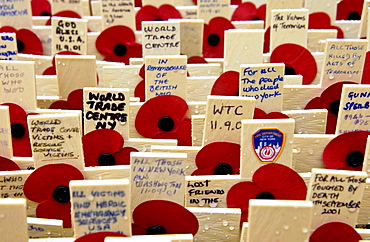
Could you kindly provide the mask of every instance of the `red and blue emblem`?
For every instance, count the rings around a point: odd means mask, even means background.
[[[284,133],[280,130],[276,128],[264,128],[259,130],[253,134],[252,138],[254,151],[261,163],[271,163],[275,162],[281,153],[282,149],[283,149],[285,137]]]

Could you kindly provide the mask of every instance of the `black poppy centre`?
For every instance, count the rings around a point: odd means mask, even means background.
[[[25,46],[24,42],[18,39],[17,40],[17,46],[18,52],[20,52],[24,50],[25,48]]]
[[[272,193],[268,192],[263,192],[259,193],[256,197],[256,199],[275,199],[274,195]]]
[[[52,13],[48,12],[45,11],[41,13],[40,16],[51,16],[51,14]]]
[[[329,107],[329,111],[333,114],[338,115],[339,110],[340,100],[336,100],[332,102],[331,103]]]
[[[364,160],[364,154],[362,152],[358,151],[351,151],[346,157],[346,162],[349,166],[354,168],[358,167],[362,165]]]
[[[207,43],[211,46],[216,46],[220,43],[221,39],[220,39],[219,35],[215,34],[210,34],[207,39]]]
[[[164,227],[156,225],[157,226],[153,226],[147,229],[146,231],[146,235],[152,235],[163,234],[167,234],[166,229]]]
[[[159,129],[163,131],[168,132],[172,130],[173,130],[173,129],[175,125],[174,120],[170,117],[166,116],[159,118],[158,125]]]
[[[233,169],[230,164],[224,163],[220,163],[215,167],[214,171],[214,175],[229,175],[233,174]]]
[[[294,68],[290,66],[286,66],[285,69],[285,75],[296,75],[296,72]]]
[[[359,13],[357,12],[352,12],[348,14],[347,19],[350,20],[361,20],[361,17]]]
[[[66,203],[70,201],[70,198],[69,187],[65,186],[59,186],[55,188],[53,192],[53,197],[56,202],[61,203]]]
[[[114,46],[114,50],[113,50],[116,55],[119,56],[124,56],[127,52],[127,47],[123,44],[118,44]]]
[[[115,165],[116,163],[115,157],[112,155],[108,153],[102,153],[98,158],[98,165],[101,166],[108,166]]]
[[[24,126],[20,123],[14,123],[12,124],[11,125],[11,134],[13,138],[18,138],[16,139],[22,138],[25,134],[26,130]]]

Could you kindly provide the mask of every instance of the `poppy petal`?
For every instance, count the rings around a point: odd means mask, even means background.
[[[243,2],[236,8],[232,16],[231,21],[238,21],[253,20],[257,15],[257,10],[255,4],[251,2]]]
[[[95,44],[98,51],[98,52],[104,56],[107,56],[114,53],[114,49],[118,44],[125,45],[127,49],[126,43],[133,42],[135,41],[135,35],[133,31],[128,27],[126,26],[119,25],[117,26],[113,26],[106,29],[100,33],[96,40]]]
[[[225,163],[230,165],[233,170],[233,174],[239,174],[240,170],[240,145],[235,143],[227,142],[214,142],[206,145],[197,153],[196,158],[196,164],[198,169],[202,169],[202,171],[207,171],[207,173],[201,174],[197,170],[191,175],[214,175],[215,169],[220,163]]]
[[[186,102],[181,98],[177,96],[173,95],[163,95],[152,98],[148,100],[142,105],[137,114],[135,121],[135,126],[138,132],[145,137],[152,137],[160,133],[164,132],[158,127],[158,123],[162,117],[169,117],[173,120],[174,124],[174,128],[170,132],[175,131],[180,121],[184,120],[185,117],[188,110],[188,106]]]
[[[26,119],[27,115],[24,109],[20,106],[14,103],[3,103],[0,105],[4,106],[8,106],[9,108],[10,119],[10,123],[18,123],[22,122]]]
[[[358,234],[354,228],[349,225],[345,223],[339,222],[329,222],[331,223],[326,223],[317,228],[311,235],[309,241],[312,242],[323,242],[321,241],[330,242],[334,242],[343,241],[344,238],[346,242],[357,242],[363,238]]]
[[[176,131],[177,132],[162,132],[155,135],[151,138],[162,139],[177,139],[178,141],[178,146],[192,146],[191,133],[191,119],[189,118],[184,118],[182,121],[178,122],[178,127]]]
[[[267,115],[262,109],[256,108],[255,107],[254,112],[253,119],[264,119],[268,116]]]
[[[146,6],[142,6],[136,14],[135,21],[136,19],[136,29],[138,30],[142,30],[141,27],[142,27],[141,24],[142,21],[153,21],[160,18],[157,8],[151,5],[144,5]]]
[[[138,152],[138,150],[132,147],[125,147],[120,150],[120,151],[113,154],[112,154],[115,158],[116,162],[115,165],[130,165],[130,153],[133,152]]]
[[[124,141],[122,136],[117,131],[109,129],[98,129],[90,132],[86,134],[82,137],[83,147],[84,152],[85,166],[98,166],[98,159],[101,154],[106,153],[112,155],[120,151],[123,147]]]
[[[37,205],[36,210],[36,215],[38,218],[42,218],[57,219],[63,220],[63,227],[66,228],[70,228],[72,227],[71,220],[71,204],[70,202],[66,203],[59,203],[53,200],[46,200]]]
[[[87,234],[75,240],[74,242],[92,242],[90,241],[97,242],[104,242],[106,237],[127,237],[126,235],[116,232],[97,232],[93,233]]]
[[[139,97],[140,98],[140,102],[144,102],[145,100],[145,81],[143,80],[139,82],[136,86],[134,91],[134,95],[135,97]]]
[[[83,89],[77,89],[68,94],[67,101],[72,106],[73,110],[83,110]]]
[[[266,18],[266,8],[267,8],[266,4],[262,4],[257,10],[257,19],[264,20],[265,22]]]
[[[150,200],[140,204],[134,209],[133,214],[134,227],[138,227],[141,228],[141,231],[145,231],[153,226],[160,226],[164,228],[168,234],[185,234],[190,233],[194,235],[197,233],[199,225],[198,221],[194,214],[182,206],[176,203],[170,201],[160,200]],[[135,236],[137,231],[137,230],[132,231]]]
[[[40,203],[44,201],[55,201],[53,197],[53,192],[56,187],[60,186],[64,186],[69,187],[69,182],[72,180],[80,180],[84,179],[83,175],[78,169],[73,166],[68,164],[61,163],[59,164],[50,164],[42,166],[33,171],[28,177],[24,185],[24,189],[23,190],[26,197],[30,200]]]
[[[323,152],[323,161],[326,168],[331,169],[353,170],[360,171],[362,170],[363,158],[365,151],[366,146],[367,138],[370,133],[369,131],[355,131],[351,132],[345,133],[339,135],[330,141],[326,146]]]
[[[236,184],[231,187],[228,192],[226,197],[227,205],[228,208],[240,208],[242,213],[241,218],[241,224],[248,221],[248,216],[249,200],[251,199],[255,199],[258,194],[262,192],[264,192],[259,188],[258,188],[256,184],[250,181],[244,181]]]
[[[169,4],[162,4],[158,9],[158,14],[160,18],[160,19],[164,20],[173,19],[181,19],[182,17],[181,13],[173,6]]]
[[[364,1],[362,0],[343,0],[338,3],[337,7],[337,11],[336,20],[361,20],[362,10]]]
[[[49,1],[47,0],[31,0],[32,16],[50,16],[51,14],[51,5]]]
[[[254,172],[252,179],[255,184],[262,189],[266,189],[274,195],[275,199],[300,200],[305,200],[307,192],[307,188],[305,182],[297,172],[290,168],[286,166],[281,164],[274,163],[261,166],[261,167]]]
[[[73,108],[71,104],[67,101],[61,100],[60,100],[53,102],[49,107],[49,109],[55,109],[68,110],[72,110]]]
[[[23,42],[24,46],[24,50],[18,50],[19,53],[30,54],[39,55],[43,55],[43,48],[41,40],[40,40],[36,34],[31,31],[27,29],[21,29],[16,32],[16,36],[17,40]]]
[[[192,56],[188,58],[187,63],[190,64],[195,64],[208,63],[203,57],[199,56]]]
[[[272,28],[268,27],[265,32],[264,34],[264,38],[263,53],[269,53],[270,49],[270,29]]]
[[[46,68],[42,74],[43,75],[56,75],[56,70],[54,66],[50,66],[52,67],[48,67],[47,70]]]
[[[0,156],[0,171],[7,171],[20,170],[20,167],[13,161],[5,157]]]
[[[366,53],[365,61],[364,65],[362,77],[361,82],[361,84],[370,84],[370,51],[369,51],[367,52]]]
[[[302,74],[303,78],[302,84],[310,84],[315,78],[317,74],[317,65],[315,60],[311,53],[305,48],[297,44],[287,43],[288,44],[283,44],[276,47],[273,51],[271,55],[270,62],[273,63],[285,63],[285,68],[289,67],[293,68],[296,74]]]
[[[235,71],[229,71],[222,73],[217,79],[214,84],[211,91],[211,95],[233,96],[235,96],[240,93],[239,92],[239,72]]]
[[[339,27],[331,25],[331,21],[330,17],[327,13],[323,12],[317,12],[309,14],[309,21],[308,25],[309,29],[338,29],[337,38],[342,38],[344,37],[344,33],[343,32]]]

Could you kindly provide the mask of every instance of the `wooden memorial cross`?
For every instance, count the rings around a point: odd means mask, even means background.
[[[197,15],[197,19],[203,19],[205,23],[209,24],[208,23],[212,18],[217,17],[223,17],[227,19],[230,19],[230,0],[199,0],[197,3],[198,8]]]
[[[59,0],[53,0],[52,2],[51,0],[51,5],[52,15],[54,15],[60,12],[65,11],[72,11],[76,13],[81,17],[84,16],[83,6],[82,2],[84,1],[82,0],[75,0],[71,1]]]
[[[186,77],[187,79],[187,60],[186,56],[182,55],[171,55],[161,56],[158,55],[154,56],[145,56],[145,96],[146,100],[147,100],[156,96],[165,95],[175,95],[180,97],[186,100],[187,98]]]
[[[189,57],[196,56],[202,56],[203,37],[204,21],[203,19],[169,19],[170,22],[179,22],[180,24],[180,53]]]
[[[241,64],[248,64],[263,63],[263,46],[264,30],[256,29],[252,30],[242,29],[231,29],[225,31],[225,38],[224,59],[224,63],[223,67],[225,72],[230,70],[239,71]]]
[[[28,242],[28,237],[26,207],[26,199],[22,199],[18,198],[19,199],[0,199],[0,212],[1,216],[0,225],[0,240],[4,242],[12,242],[16,240],[18,242]]]
[[[255,103],[255,99],[250,97],[228,96],[208,96],[207,100],[206,115],[204,125],[203,145],[205,145],[214,142],[230,142],[240,144],[242,121],[244,119],[252,119],[254,111]]]
[[[364,0],[363,5],[361,17],[360,29],[359,30],[358,36],[359,40],[361,38],[367,37],[367,39],[370,37],[368,33],[369,33],[369,14],[370,0]]]
[[[36,218],[32,217],[27,217],[28,230],[28,234],[30,238],[44,238],[59,237],[63,237],[64,232],[63,229],[63,222],[62,220],[54,219]]]
[[[325,223],[332,222],[341,222],[346,223],[353,227],[356,225],[358,215],[359,211],[362,206],[362,199],[366,183],[367,173],[365,172],[341,170],[317,169],[312,169],[311,179],[310,180],[306,200],[312,201],[314,206],[311,227],[311,229],[315,229]]]
[[[84,170],[84,159],[81,139],[82,135],[81,124],[81,116],[76,113],[66,113],[64,114],[53,114],[31,115],[28,116],[28,125],[34,161],[36,168],[47,164],[62,163],[66,163],[74,166],[80,170]]]
[[[14,33],[0,33],[0,60],[15,60],[19,59],[17,57],[18,48],[17,50],[17,43],[16,34]]]
[[[17,104],[27,111],[36,110],[36,94],[34,65],[34,61],[10,61],[2,60],[0,63],[0,79],[2,86],[0,90],[0,103],[9,102]]]
[[[84,19],[80,19],[59,17],[52,17],[52,56],[60,52],[65,51],[74,52],[83,55],[87,55],[87,36],[88,26],[87,28],[88,21]]]
[[[143,57],[150,55],[180,55],[180,23],[177,21],[142,21],[142,39]]]
[[[77,89],[81,89],[85,87],[94,87],[97,85],[96,62],[96,57],[89,55],[82,56],[78,55],[58,55],[55,57],[56,63],[56,68],[59,87],[59,94],[61,99],[67,99],[70,92]]]
[[[263,241],[308,241],[310,234],[310,228],[313,206],[311,201],[278,200],[253,199],[249,201],[249,206],[248,221],[249,223],[246,242],[259,241],[263,235]]]
[[[256,99],[256,108],[260,108],[267,113],[272,112],[281,112],[282,110],[283,97],[284,75],[284,71],[285,65],[282,63],[274,63],[272,64],[256,64],[240,65],[240,76],[239,95],[245,97],[252,97]]]
[[[369,126],[370,124],[370,103],[369,99],[370,95],[370,85],[344,84],[342,90],[340,102],[338,115],[338,119],[335,133],[338,135],[344,133],[352,131],[361,130],[370,130]]]
[[[270,53],[278,46],[282,44],[288,43],[292,43],[300,45],[306,48],[307,47],[308,27],[308,9],[275,9],[271,11],[271,25],[270,34],[271,38],[270,43]]]
[[[343,81],[349,81],[357,83],[361,82],[362,75],[364,63],[365,58],[368,45],[368,41],[360,39],[327,39],[325,50],[325,53],[322,70],[321,81],[320,85],[323,87],[327,87],[335,83]]]
[[[185,206],[190,207],[194,207],[227,208],[226,197],[229,190],[235,184],[245,180],[240,178],[240,175],[209,175],[205,176],[186,176],[186,183],[185,200]]]
[[[266,10],[266,14],[265,27],[266,29],[271,25],[273,16],[272,17],[272,13],[271,13],[273,9],[301,9],[303,6],[303,0],[289,0],[285,1],[281,0],[275,1],[277,0],[267,0]]]
[[[85,134],[96,129],[106,128],[115,130],[121,134],[126,141],[129,137],[129,88],[90,88],[86,87],[88,88],[84,88],[84,132]]]
[[[11,159],[13,156],[12,140],[10,123],[9,108],[8,106],[2,106],[0,104],[0,152],[0,156],[5,157]]]
[[[309,1],[304,1],[304,7],[309,10],[309,13],[323,12],[327,14],[330,18],[332,22],[333,25],[336,19],[337,9],[337,1],[335,0],[307,0]]]
[[[158,7],[164,4],[176,5],[175,4],[175,2],[178,0],[158,0],[160,1],[156,0],[143,0],[142,2],[142,6],[148,5],[152,5],[153,6]]]
[[[136,195],[132,196],[131,206],[132,212],[135,208],[135,207],[145,201],[158,199],[171,201],[184,206],[185,178],[186,161],[187,157],[186,153],[172,153],[138,152],[133,152],[130,154],[131,160],[131,193]]]
[[[129,179],[115,179],[113,180],[91,180],[71,181],[70,184],[72,222],[74,230],[74,237],[78,238],[86,234],[97,232],[118,232],[131,237],[131,218],[130,203],[131,197]]]
[[[194,241],[217,241],[222,242],[235,241],[239,241],[239,236],[240,226],[239,228],[241,214],[241,210],[238,208],[218,208],[186,207],[191,212],[198,218],[199,226],[198,233],[194,237]]]
[[[240,173],[242,178],[251,179],[254,173],[257,169],[265,164],[274,163],[279,163],[292,168],[292,162],[294,127],[295,121],[292,119],[258,119],[252,120],[242,120],[241,139],[241,162]]]
[[[2,14],[0,16],[0,26],[10,26],[16,29],[26,28],[27,29],[31,29],[32,27],[32,19],[31,0],[18,1],[16,0],[6,0],[1,3],[1,10]]]
[[[130,28],[134,31],[136,30],[135,24],[135,20],[134,1],[132,0],[103,0],[100,1],[101,7],[102,27],[103,30],[109,27],[114,26],[121,25],[126,26]]]

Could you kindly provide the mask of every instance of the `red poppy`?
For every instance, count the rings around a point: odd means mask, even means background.
[[[35,33],[27,29],[21,29],[17,30],[14,28],[9,26],[5,26],[0,28],[0,33],[14,33],[16,34],[17,44],[18,53],[29,54],[39,55],[43,55],[43,48],[42,43]]]
[[[361,84],[370,84],[370,51],[366,52],[366,54],[364,66],[362,75]]]
[[[270,61],[272,63],[285,63],[285,75],[302,75],[303,79],[302,84],[310,84],[315,78],[317,74],[317,65],[315,60],[310,51],[303,47],[297,44],[287,43],[288,44],[283,44],[276,47],[271,54]]]
[[[249,199],[272,199],[295,200],[305,200],[307,191],[306,184],[299,174],[292,169],[282,164],[273,163],[265,165],[256,170],[252,177],[252,181],[246,181],[240,182],[232,186],[227,194],[227,207],[232,208],[241,208],[242,214],[241,219],[241,223],[248,221],[248,215]]]
[[[12,160],[5,157],[0,156],[0,171],[7,171],[20,170],[20,167],[13,161]]]
[[[362,11],[364,0],[342,0],[337,4],[337,9],[336,20],[361,20]]]
[[[240,170],[240,145],[235,143],[225,142],[214,142],[206,145],[197,153],[195,161],[198,169],[193,172],[192,175],[218,175],[239,174]]]
[[[140,8],[140,9],[136,14],[136,29],[138,30],[142,30],[141,22],[144,21],[166,21],[169,19],[180,19],[182,18],[181,13],[173,6],[168,4],[164,4],[159,7],[158,8],[151,5],[146,5]]]
[[[182,206],[176,203],[170,201],[160,200],[150,200],[140,204],[134,209],[133,214],[133,222],[132,227],[133,235],[138,235],[169,234],[188,234],[190,233],[194,235],[198,232],[199,225],[198,220],[195,215],[188,210]]]
[[[142,57],[142,45],[135,42],[136,37],[133,31],[127,26],[117,25],[118,26],[113,26],[106,29],[102,32],[100,34],[96,40],[95,44],[97,49],[99,53],[105,56],[104,61],[122,62],[129,65],[129,59],[135,57]]]
[[[116,232],[97,232],[88,234],[85,235],[80,237],[73,242],[92,242],[90,241],[97,242],[104,242],[104,239],[107,237],[127,237],[126,235]]]
[[[328,87],[321,93],[320,97],[316,97],[310,100],[306,105],[304,109],[327,109],[328,111],[327,121],[326,128],[326,134],[334,134],[335,132],[339,108],[341,93],[343,84],[355,84],[352,82],[338,82]]]
[[[71,51],[64,51],[60,52],[54,55],[53,59],[52,60],[52,66],[48,68],[44,71],[42,75],[56,75],[56,71],[55,58],[56,55],[80,55],[79,53]]]
[[[239,5],[241,2],[241,0],[231,0],[230,4],[233,5]],[[197,0],[192,0],[195,5],[197,5]]]
[[[33,114],[37,113],[31,113],[27,114],[23,108],[16,104],[12,103],[4,103],[0,105],[9,106],[10,121],[11,129],[12,140],[13,154],[14,156],[23,157],[31,157],[32,155],[30,140],[28,127],[27,120],[27,116]]]
[[[139,75],[143,80],[139,82],[136,86],[134,90],[134,96],[140,98],[140,102],[144,102],[145,100],[145,65],[144,65],[140,68]]]
[[[328,143],[325,148],[323,152],[323,161],[326,168],[330,169],[353,170],[358,171],[362,171],[365,150],[366,148],[367,138],[370,133],[369,131],[354,131],[352,132],[344,133],[337,136]]]
[[[206,58],[222,58],[224,54],[224,31],[229,29],[233,29],[235,28],[233,24],[227,19],[222,17],[215,17],[210,20],[208,24],[204,24],[203,47],[203,56]]]
[[[205,60],[206,59],[200,56],[192,56],[188,58],[187,63],[190,64],[194,64],[209,63]]]
[[[42,218],[59,219],[63,220],[63,225],[66,229],[71,227],[71,219],[70,210],[71,206],[69,190],[69,182],[72,180],[83,180],[84,178],[82,173],[75,167],[68,164],[61,163],[59,164],[50,164],[42,166],[38,168],[30,174],[25,183],[23,191],[26,197],[30,200],[39,203],[36,208],[36,216]]]
[[[321,12],[317,12],[309,14],[309,21],[308,28],[311,29],[335,29],[338,31],[337,34],[337,38],[342,38],[345,36],[344,35],[343,31],[339,27],[331,25],[331,21],[330,17],[327,13]]]
[[[241,21],[260,20],[265,20],[266,18],[266,4],[261,5],[259,8],[256,8],[255,4],[251,2],[244,2],[240,4],[239,4],[237,8],[235,10],[232,16],[231,21]]]
[[[84,153],[85,165],[86,167],[93,166],[125,165],[130,165],[130,152],[137,152],[138,150],[134,148],[130,147],[123,147],[124,143],[124,140],[121,134],[114,130],[110,129],[98,129],[85,134],[82,138]]]
[[[263,49],[263,53],[269,53],[270,49],[270,31],[271,27],[269,27],[265,30],[264,37],[264,42]]]
[[[327,242],[336,242],[340,241],[353,242],[357,242],[363,238],[358,234],[354,228],[349,225],[345,223],[339,222],[330,222],[322,225],[316,229],[314,231],[311,235],[309,241],[310,242],[320,242],[324,241]]]
[[[72,110],[83,110],[83,89],[77,89],[68,94],[67,101],[61,100],[56,101],[51,104],[49,108],[49,109],[53,109]]]
[[[52,17],[59,17],[72,18],[76,18],[81,19],[81,16],[77,13],[73,11],[69,10],[64,10],[66,11],[61,11],[52,15],[45,24],[46,25],[48,26],[51,25]]]
[[[222,73],[217,79],[214,84],[211,91],[211,95],[232,96],[239,96],[239,72],[235,71],[229,71]]]
[[[142,105],[137,114],[135,122],[135,126],[138,133],[145,137],[161,139],[177,139],[180,146],[191,146],[191,119],[187,118],[186,114],[188,110],[188,105],[182,98],[174,95],[164,95],[160,96],[157,96],[148,100]]]
[[[253,119],[281,119],[290,118],[287,115],[280,112],[272,112],[268,113],[268,114],[261,109],[257,108],[255,108],[254,113]]]
[[[31,0],[32,16],[50,16],[51,14],[51,5],[49,1],[47,0]]]

